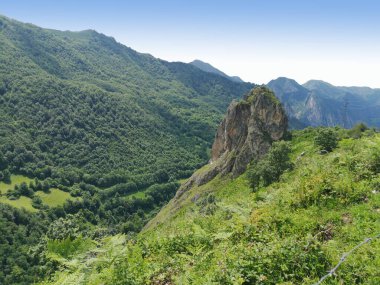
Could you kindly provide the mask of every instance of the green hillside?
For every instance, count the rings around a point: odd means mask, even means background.
[[[0,16],[0,231],[0,284],[30,284],[55,268],[55,263],[47,264],[43,251],[47,246],[42,240],[53,224],[61,219],[80,225],[77,230],[83,235],[102,236],[109,234],[137,232],[175,193],[177,180],[189,177],[194,170],[207,162],[214,132],[230,101],[241,97],[252,88],[252,84],[234,82],[221,76],[204,72],[189,64],[169,63],[135,51],[96,31],[68,32],[44,29]],[[12,178],[23,177],[25,183],[20,182],[17,189],[10,184],[14,182]]]
[[[114,184],[118,180],[129,180],[131,176],[144,175],[143,181],[155,181],[158,172],[164,172],[171,177],[185,177],[207,160],[207,154],[216,126],[230,101],[244,95],[253,85],[245,83],[236,83],[220,76],[203,72],[186,63],[178,70],[177,64],[161,61],[149,55],[139,53],[118,43],[113,39],[93,31],[87,31],[74,33],[42,29],[35,26],[24,24],[1,17],[0,22],[1,59],[0,80],[1,135],[0,142],[2,153],[10,164],[10,168],[36,176],[42,169],[51,168],[52,174],[65,178],[75,170],[78,181],[85,175],[94,184]],[[101,178],[111,181],[102,183]]]
[[[353,139],[350,132],[340,129],[334,129],[341,139],[337,148],[326,154],[321,154],[314,142],[318,128],[292,132],[290,157],[293,167],[282,175],[279,181],[252,192],[247,173],[233,180],[227,177],[217,177],[205,185],[193,188],[178,200],[173,200],[166,206],[161,211],[137,237],[117,236],[100,240],[98,246],[85,254],[79,252],[70,256],[59,256],[60,269],[53,279],[42,284],[314,284],[340,261],[341,257],[367,238],[380,236],[380,135],[370,131],[364,132],[360,138]],[[375,238],[352,252],[344,261],[333,276],[326,279],[323,284],[380,284],[380,238]]]

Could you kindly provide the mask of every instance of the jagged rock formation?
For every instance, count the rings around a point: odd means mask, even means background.
[[[192,187],[201,185],[209,181],[219,174],[224,175],[231,173],[233,177],[236,177],[244,172],[248,164],[254,159],[260,159],[269,149],[273,141],[280,140],[284,135],[287,129],[287,118],[281,104],[271,91],[265,87],[256,87],[240,102],[233,101],[228,109],[227,114],[217,130],[214,143],[212,149],[212,153],[210,163],[201,171],[195,172],[191,178],[178,190],[176,197],[178,198],[185,192]]]

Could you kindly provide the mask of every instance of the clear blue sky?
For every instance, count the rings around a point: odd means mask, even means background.
[[[29,22],[43,27],[64,30],[81,30],[90,28],[114,37],[118,41],[141,52],[146,52],[165,60],[186,62],[196,59],[204,60],[231,75],[239,75],[245,80],[257,83],[265,83],[274,78],[281,76],[293,78],[302,83],[310,79],[321,79],[337,85],[355,85],[380,87],[380,1],[370,0],[260,0],[138,0],[132,1],[100,0],[0,0],[0,14],[25,22]]]

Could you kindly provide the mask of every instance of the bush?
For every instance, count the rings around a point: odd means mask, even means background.
[[[15,186],[14,190],[8,191],[7,195],[10,196],[10,195],[18,197],[23,196],[30,197],[28,198],[32,198],[34,197],[34,193],[33,189],[29,188],[29,186],[24,182],[23,182],[19,185],[15,185]]]
[[[361,137],[363,132],[367,131],[368,129],[368,127],[363,123],[358,123],[348,131],[349,136],[356,139]]]
[[[336,132],[331,129],[327,128],[323,128],[323,129],[318,130],[317,134],[314,140],[315,145],[319,147],[321,149],[319,150],[324,150],[330,152],[337,147],[338,143],[338,138]]]
[[[92,242],[90,239],[84,238],[80,236],[74,239],[68,237],[62,240],[48,240],[47,245],[47,249],[49,253],[53,253],[61,256],[64,258],[69,258],[75,254],[79,253],[84,252],[92,247]]]
[[[299,239],[291,239],[285,240],[281,243],[275,242],[271,242],[270,244],[258,243],[261,246],[255,246],[249,251],[239,248],[241,257],[237,263],[233,264],[227,269],[240,268],[238,269],[245,282],[242,284],[311,284],[305,281],[324,275],[330,266],[329,262],[326,255],[323,251],[320,243],[315,241],[309,242],[301,238]]]
[[[274,143],[269,151],[263,159],[252,165],[248,172],[248,177],[252,189],[255,190],[261,185],[265,186],[269,185],[274,182],[279,180],[280,177],[285,170],[292,168],[292,164],[289,158],[289,154],[291,151],[290,142],[280,141]]]
[[[4,183],[10,184],[11,182],[11,172],[10,174],[9,169],[8,171],[7,169],[3,171],[3,175],[2,179]]]
[[[357,181],[364,179],[371,179],[375,175],[380,174],[380,150],[377,148],[370,148],[365,153],[351,157],[348,161],[348,169],[355,174],[355,177]]]
[[[34,196],[32,200],[32,206],[37,209],[41,209],[43,205],[42,199],[38,196]]]

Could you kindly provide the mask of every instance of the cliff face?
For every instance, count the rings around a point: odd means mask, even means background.
[[[272,142],[281,139],[285,134],[287,127],[287,118],[281,104],[270,90],[264,87],[255,87],[246,97],[242,102],[232,102],[228,109],[227,114],[217,130],[211,154],[211,159],[209,165],[201,172],[196,172],[179,190],[177,194],[177,198],[193,186],[199,186],[209,181],[218,174],[225,175],[231,173],[232,177],[236,177],[244,172],[248,164],[254,159],[260,159],[269,149]]]

